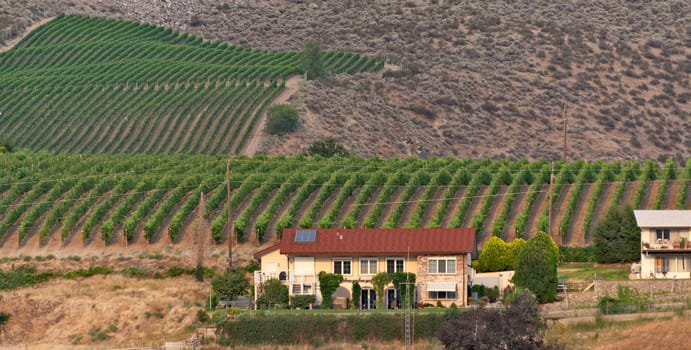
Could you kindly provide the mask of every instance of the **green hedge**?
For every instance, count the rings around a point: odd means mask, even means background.
[[[311,314],[277,315],[267,316],[263,314],[255,314],[250,317],[244,317],[237,321],[229,321],[219,324],[217,332],[220,336],[218,342],[223,345],[233,346],[238,345],[270,344],[277,345],[311,345],[338,342],[356,343],[364,341],[376,341],[387,342],[403,339],[403,319],[400,314],[364,314],[342,316],[330,314]],[[437,337],[444,315],[440,313],[415,315],[414,333],[416,339],[431,339]]]
[[[559,246],[559,256],[561,262],[596,262],[595,254],[595,250],[593,246],[587,246],[583,247],[577,246]]]

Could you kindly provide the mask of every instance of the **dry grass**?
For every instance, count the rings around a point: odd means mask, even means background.
[[[688,336],[688,331],[691,326],[691,320],[687,317],[677,317],[673,319],[661,320],[650,320],[622,323],[605,323],[598,326],[566,326],[558,324],[548,330],[546,336],[549,341],[563,345],[567,349],[572,349],[576,350],[587,349],[615,350],[620,349],[634,350],[655,349],[691,349],[691,343],[685,340]]]
[[[79,345],[120,346],[138,346],[159,345],[166,341],[189,339],[196,321],[196,313],[208,292],[208,284],[197,283],[191,276],[159,280],[126,278],[118,275],[92,277],[80,280],[55,280],[35,286],[4,293],[0,306],[2,310],[13,315],[2,337],[4,345],[27,345],[36,346],[44,344],[71,346]]]

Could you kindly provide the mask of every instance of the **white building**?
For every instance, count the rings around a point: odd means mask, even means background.
[[[641,229],[641,264],[640,277],[644,279],[659,278],[678,279],[682,278],[687,279],[691,278],[691,241],[691,210],[633,210],[638,225]]]

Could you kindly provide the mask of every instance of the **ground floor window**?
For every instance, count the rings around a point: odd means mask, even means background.
[[[307,284],[293,284],[293,289],[292,287],[293,293],[291,293],[295,295],[314,294],[312,291],[312,286]]]
[[[431,291],[433,292],[428,292],[428,298],[434,300],[453,300],[457,299],[456,292],[444,291]]]

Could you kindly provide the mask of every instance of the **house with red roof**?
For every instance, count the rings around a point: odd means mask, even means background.
[[[453,303],[459,306],[466,305],[468,301],[467,289],[471,255],[475,247],[475,230],[471,228],[356,228],[352,229],[334,228],[305,229],[293,228],[283,230],[281,241],[257,252],[253,255],[261,261],[261,270],[255,272],[255,293],[259,284],[271,278],[277,278],[288,286],[290,295],[316,295],[317,305],[322,303],[319,287],[318,274],[322,271],[341,275],[345,278],[332,297],[333,307],[347,307],[349,301],[355,299],[365,309],[375,308],[377,298],[383,298],[383,305],[388,308],[394,308],[400,305],[400,293],[391,285],[387,286],[383,295],[377,296],[371,279],[380,272],[394,273],[406,272],[415,274],[415,294],[418,305],[429,303],[435,305],[439,302],[447,307]],[[352,295],[352,285],[356,280],[361,288],[360,295]]]

